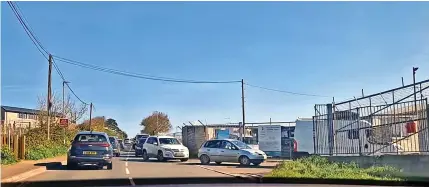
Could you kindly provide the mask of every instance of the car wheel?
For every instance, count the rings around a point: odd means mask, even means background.
[[[113,163],[109,163],[108,165],[107,163],[107,168],[108,170],[112,170],[113,168]]]
[[[148,161],[149,159],[148,155],[146,151],[147,150],[144,150],[142,155],[143,159],[143,161]]]
[[[180,159],[181,162],[185,162],[188,161],[188,158],[184,158],[186,159]]]
[[[160,162],[165,161],[165,158],[163,156],[163,152],[162,151],[158,151],[158,153],[157,157],[158,161],[162,161]]]
[[[201,164],[206,165],[208,165],[210,162],[210,157],[206,155],[202,155],[201,154],[200,159]]]
[[[219,165],[223,162],[214,162]]]
[[[240,166],[241,165],[247,166],[250,165],[250,159],[246,156],[241,156],[239,159]]]

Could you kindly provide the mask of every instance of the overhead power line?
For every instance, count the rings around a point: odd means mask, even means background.
[[[46,57],[50,54],[48,51],[42,44],[38,38],[34,33],[27,20],[16,2],[9,1],[7,2],[10,7],[28,36],[38,50],[44,57],[47,61],[49,57]],[[54,62],[53,61],[53,65],[56,71],[64,82],[66,80],[63,74],[56,63]],[[80,99],[71,88],[68,84],[66,84],[68,88],[76,98],[84,104],[87,105],[87,103]]]
[[[181,79],[162,77],[146,75],[135,73],[119,70],[103,67],[85,63],[74,60],[72,60],[57,56],[53,55],[54,58],[58,61],[88,69],[119,75],[137,78],[149,80],[159,81],[170,82],[181,83],[212,84],[219,84],[238,83],[242,81],[211,81],[191,80]]]
[[[45,57],[46,60],[49,60],[48,59],[47,55],[49,54],[37,38],[33,33],[31,28],[27,25],[25,20],[24,20],[22,15],[21,17],[22,12],[18,10],[17,6],[15,6],[16,3],[9,1],[8,0],[8,4],[17,18],[23,28],[28,36],[41,54]]]
[[[314,97],[331,97],[329,96],[317,95],[313,94],[309,94],[294,92],[281,90],[269,88],[264,87],[250,84],[246,83],[243,83],[248,86],[257,88],[266,90],[271,91],[283,93],[295,95],[307,96]]]

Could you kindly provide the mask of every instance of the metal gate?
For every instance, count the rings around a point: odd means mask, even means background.
[[[313,130],[314,150],[315,154],[326,155],[366,155],[389,154],[429,154],[429,140],[428,117],[429,109],[428,105],[429,87],[429,79],[415,84],[409,85],[364,97],[352,99],[344,102],[328,104],[319,104],[315,105],[315,115],[313,118]]]

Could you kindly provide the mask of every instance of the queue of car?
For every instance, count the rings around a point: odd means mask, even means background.
[[[67,169],[74,169],[81,166],[91,165],[99,167],[101,169],[106,166],[109,171],[113,168],[112,158],[115,156],[119,157],[121,151],[125,148],[124,144],[133,144],[136,157],[141,156],[143,161],[147,161],[151,158],[155,158],[159,161],[174,160],[179,160],[185,163],[189,158],[189,149],[180,142],[177,138],[170,136],[148,136],[143,135],[135,138],[135,143],[126,137],[123,141],[114,136],[108,136],[105,132],[83,131],[77,134],[71,142],[71,146],[67,155]],[[259,165],[267,159],[267,155],[262,151],[251,147],[241,141],[234,139],[215,139],[204,142],[198,151],[198,157],[201,163],[205,165],[214,162],[217,164],[224,162],[231,162],[240,163],[240,165]]]

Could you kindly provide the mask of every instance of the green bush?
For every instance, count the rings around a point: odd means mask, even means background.
[[[66,154],[69,147],[60,143],[52,143],[50,144],[46,143],[41,145],[30,148],[26,150],[26,154],[25,156],[27,160],[37,160],[54,157]]]
[[[12,164],[17,162],[18,161],[15,157],[14,153],[7,147],[3,147],[0,149],[1,159],[1,164],[4,165]]]
[[[400,170],[392,167],[381,167],[359,168],[357,164],[353,163],[341,163],[331,162],[326,158],[318,156],[310,156],[312,157],[302,158],[295,161],[285,161],[277,166],[267,177],[300,178],[308,178],[331,179],[350,179],[383,180],[400,180],[400,178],[396,177]]]

